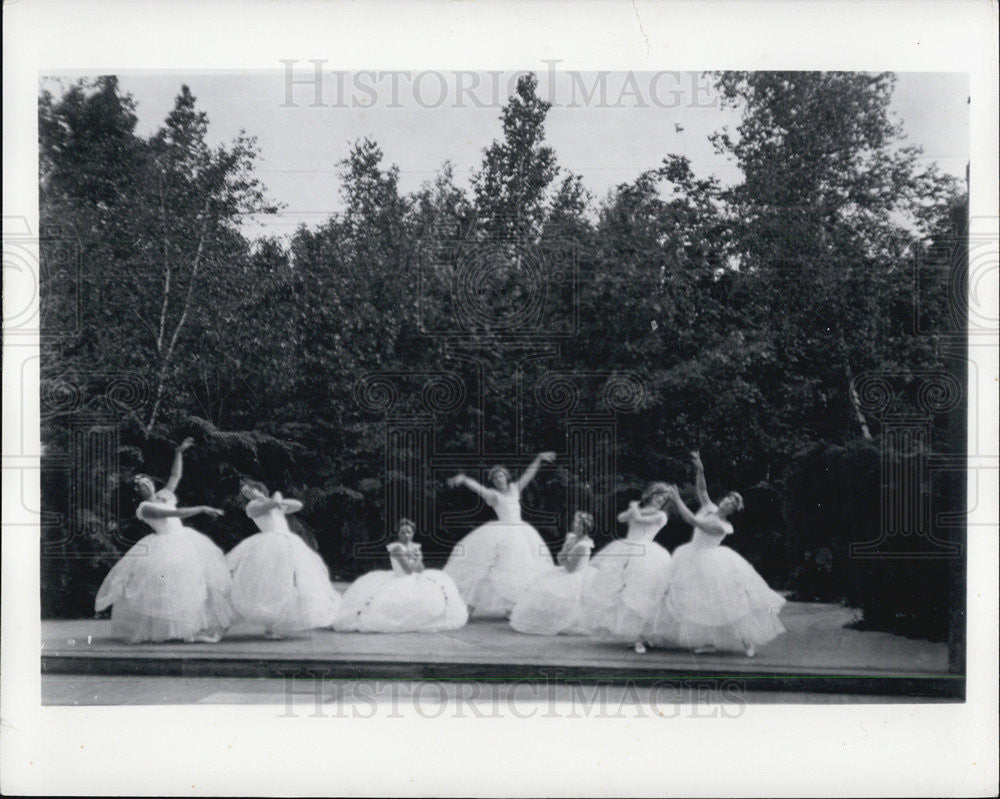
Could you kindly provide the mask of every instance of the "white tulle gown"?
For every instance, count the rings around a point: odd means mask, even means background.
[[[540,635],[585,635],[587,631],[583,616],[582,602],[597,574],[597,570],[589,562],[594,543],[589,537],[583,537],[572,545],[571,554],[583,554],[579,559],[569,560],[566,565],[555,566],[536,579],[523,593],[515,605],[510,617],[510,626],[519,632]]]
[[[369,572],[356,580],[344,594],[341,608],[334,626],[337,631],[379,633],[435,632],[459,629],[467,623],[468,615],[466,607],[452,579],[440,570],[426,570],[408,573],[394,556],[390,558],[392,569]],[[392,555],[416,554],[421,561],[420,544],[395,542],[387,547]]]
[[[597,637],[631,643],[640,641],[652,620],[667,584],[667,571],[671,558],[667,550],[653,540],[657,532],[665,526],[668,518],[666,512],[658,511],[647,518],[629,517],[627,537],[612,542],[601,550],[591,561],[597,573],[584,597],[583,605],[588,632]],[[639,512],[633,506],[633,513]]]
[[[113,634],[132,643],[190,638],[200,633],[219,634],[231,624],[232,611],[229,599],[231,584],[224,554],[207,536],[182,524],[181,518],[146,518],[144,514],[149,507],[176,508],[177,500],[171,491],[163,490],[157,493],[157,501],[144,501],[137,507],[136,516],[155,531],[139,540],[114,566],[101,584],[95,602],[97,612],[112,606]]]
[[[744,651],[767,643],[786,630],[777,616],[786,600],[773,590],[745,559],[721,542],[734,528],[727,522],[722,522],[726,532],[714,535],[696,528],[690,542],[675,549],[670,565],[668,585],[648,635],[649,642],[659,646],[692,649],[711,647],[719,650]],[[706,515],[710,512],[703,508],[697,515]]]
[[[455,546],[443,571],[453,579],[473,618],[507,618],[523,591],[542,574],[554,566],[554,562],[546,544],[535,528],[521,520],[520,496],[517,484],[511,484],[506,494],[487,488],[486,499],[499,518],[473,530]]]
[[[233,582],[232,602],[236,612],[241,619],[275,634],[288,634],[332,625],[340,608],[341,598],[332,586],[328,569],[320,556],[306,545],[303,540],[289,529],[285,512],[280,506],[252,516],[254,501],[247,505],[247,513],[262,531],[242,541],[226,555]]]

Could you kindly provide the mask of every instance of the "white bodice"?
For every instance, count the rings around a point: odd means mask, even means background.
[[[492,490],[491,503],[499,521],[510,523],[522,521],[521,514],[521,509],[519,499],[519,491],[515,483],[509,487],[507,492],[503,494],[496,490]]]
[[[709,548],[717,546],[722,542],[725,537],[733,532],[733,528],[730,523],[715,516],[715,507],[701,507],[694,517],[699,520],[706,519],[712,519],[715,524],[721,525],[723,531],[718,534],[714,534],[706,532],[697,527],[694,528],[691,543],[699,547]]]
[[[421,548],[419,544],[412,543],[408,545],[404,545],[398,542],[395,542],[387,546],[390,553],[397,552],[401,554],[405,554],[411,552],[415,552],[418,557],[422,560]],[[408,574],[396,557],[390,557],[391,568],[395,576],[403,577]]]
[[[563,568],[570,573],[574,573],[584,570],[587,566],[590,560],[594,546],[593,540],[588,536],[584,536],[576,539],[570,546],[566,553],[568,555],[575,552],[577,555],[572,561],[568,561],[563,564]]]
[[[163,534],[180,531],[184,528],[180,517],[156,518],[147,518],[142,514],[146,508],[155,507],[175,509],[177,504],[177,499],[171,492],[163,491],[157,493],[158,501],[143,501],[138,505],[135,516],[149,526],[158,534]]]
[[[251,517],[261,532],[291,535],[286,516],[281,507],[273,508],[262,514]]]
[[[659,510],[656,514],[646,519],[641,519],[631,518],[628,523],[628,531],[626,536],[626,540],[640,542],[648,542],[653,540],[658,532],[667,524],[668,518],[666,513]]]

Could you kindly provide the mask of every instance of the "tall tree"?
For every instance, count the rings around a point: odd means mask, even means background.
[[[250,247],[243,234],[243,223],[253,214],[275,212],[253,170],[257,154],[254,140],[242,133],[229,146],[209,146],[207,119],[187,87],[183,87],[163,127],[148,140],[135,134],[135,107],[131,97],[121,94],[114,76],[74,83],[58,98],[48,91],[41,93],[39,112],[41,214],[46,226],[58,225],[78,249],[82,295],[80,333],[59,343],[60,356],[49,360],[45,368],[72,369],[87,376],[98,362],[102,372],[125,371],[148,383],[151,397],[142,423],[148,435],[161,418],[168,389],[175,392],[178,407],[184,407],[190,378],[185,364],[200,348],[191,346],[226,317],[221,312],[239,297]],[[70,304],[76,284],[44,286],[49,305]]]
[[[910,287],[910,262],[927,231],[925,207],[945,205],[956,190],[954,181],[941,176],[933,165],[922,169],[917,148],[904,146],[901,128],[889,112],[895,77],[889,73],[727,72],[715,76],[724,103],[740,110],[743,116],[735,134],[725,130],[714,138],[718,150],[736,160],[744,179],[726,193],[740,271],[759,283],[758,301],[747,304],[747,324],[770,328],[787,367],[787,381],[769,400],[805,440],[834,439],[865,430],[851,401],[851,383],[859,373],[894,361],[899,368],[928,358],[927,346],[892,311],[897,298]]]
[[[547,193],[559,170],[554,151],[544,143],[544,120],[551,105],[537,96],[537,77],[532,73],[519,77],[515,93],[504,107],[501,115],[503,136],[485,149],[482,168],[474,174],[472,180],[476,208],[483,230],[494,239],[516,239],[538,235],[545,217]]]
[[[43,358],[43,377],[51,378],[71,372],[87,373],[90,364],[116,350],[115,339],[131,338],[139,333],[134,312],[120,313],[116,298],[121,275],[115,267],[135,255],[135,209],[140,206],[146,142],[135,134],[137,119],[132,98],[120,92],[117,78],[108,76],[91,81],[80,80],[63,89],[58,97],[49,89],[42,90],[39,101],[39,198],[42,235],[40,245],[43,348],[53,356]]]
[[[153,402],[146,424],[147,432],[156,424],[166,389],[175,373],[178,347],[196,316],[211,325],[218,310],[216,302],[235,290],[233,262],[247,254],[247,247],[240,228],[250,215],[275,212],[277,208],[266,200],[264,188],[252,171],[257,155],[255,140],[241,132],[230,146],[211,147],[207,141],[208,115],[196,109],[196,99],[184,85],[163,128],[154,135],[150,143],[148,209],[151,213],[143,254],[159,273],[152,323],[155,367]]]

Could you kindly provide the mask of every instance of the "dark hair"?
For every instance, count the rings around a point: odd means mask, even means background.
[[[509,471],[502,465],[495,465],[488,471],[488,483],[494,484],[496,475],[501,473],[505,475],[509,484],[511,480],[511,476]]]
[[[242,490],[245,485],[258,490],[267,496],[267,489],[266,485],[259,481],[245,477],[240,478],[240,492],[242,496]]]
[[[649,484],[643,493],[641,499],[641,503],[644,507],[654,496],[661,494],[667,494],[669,487],[666,483],[660,482],[654,482]]]
[[[742,497],[738,492],[734,491],[730,491],[725,497],[732,497],[736,502],[736,512],[740,512],[744,510],[745,505],[744,501]]]
[[[132,486],[136,495],[141,496],[141,493],[138,487],[138,481],[144,478],[149,479],[153,485],[154,495],[156,491],[156,484],[154,479],[146,473],[138,472],[132,477]]]

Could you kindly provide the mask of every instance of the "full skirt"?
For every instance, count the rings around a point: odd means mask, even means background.
[[[100,611],[112,606],[112,624],[114,635],[131,643],[189,638],[203,631],[221,633],[232,621],[230,598],[231,581],[224,554],[208,537],[190,528],[182,527],[171,532],[150,534],[141,539],[113,567],[101,585],[95,601],[95,609]]]
[[[786,630],[777,616],[786,600],[770,588],[748,562],[728,546],[705,547],[686,543],[675,550],[670,566],[669,584],[649,631],[648,639],[653,645],[689,649],[713,647],[719,650],[741,651],[767,643]]]
[[[587,631],[583,616],[582,601],[598,572],[594,567],[588,565],[568,573],[561,565],[548,570],[525,590],[515,605],[510,617],[510,626],[518,632],[540,635],[584,635]]]
[[[432,632],[455,630],[464,626],[468,618],[467,609],[453,581],[440,570],[431,570],[405,575],[386,570],[367,573],[356,580],[346,591],[334,627],[338,631],[380,633]]]
[[[455,546],[444,569],[445,573],[453,579],[473,618],[507,618],[525,589],[555,564],[542,536],[530,525],[523,522],[508,522],[492,521],[473,530]]]
[[[226,557],[233,579],[232,604],[239,617],[248,622],[259,625],[274,633],[291,633],[332,625],[338,614],[341,598],[331,584],[328,570],[321,557],[294,534],[264,532],[250,536],[231,550]]]
[[[598,572],[584,597],[583,607],[588,630],[593,636],[624,642],[638,642],[653,619],[666,587],[671,556],[666,549],[653,541],[641,542],[618,539],[602,549],[591,562]]]

